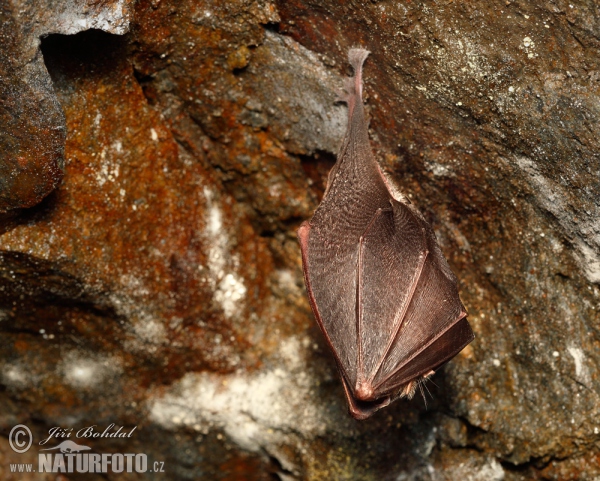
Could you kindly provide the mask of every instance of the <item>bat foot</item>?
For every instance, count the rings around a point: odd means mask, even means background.
[[[416,391],[417,387],[428,379],[435,374],[435,370],[430,370],[430,371],[417,378],[412,380],[404,386],[402,390],[399,395],[400,398],[405,398],[412,399]]]

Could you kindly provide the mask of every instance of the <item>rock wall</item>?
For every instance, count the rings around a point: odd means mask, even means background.
[[[572,480],[600,477],[600,122],[600,9],[594,1],[392,2],[282,1],[87,1],[35,2],[12,0],[0,5],[0,35],[6,43],[0,56],[0,333],[0,473],[4,479],[56,479],[44,473],[10,474],[9,463],[34,462],[50,427],[79,428],[92,425],[137,427],[129,439],[79,439],[97,452],[138,452],[165,463],[165,473],[107,475],[108,479]],[[316,208],[345,129],[346,108],[334,102],[349,68],[345,56],[351,46],[364,46],[372,52],[364,68],[371,138],[382,167],[434,226],[439,242],[457,276],[476,340],[434,377],[422,399],[397,402],[363,423],[349,418],[333,361],[313,320],[304,290],[295,230]],[[13,452],[7,439],[15,424],[30,426],[36,443],[25,455]]]

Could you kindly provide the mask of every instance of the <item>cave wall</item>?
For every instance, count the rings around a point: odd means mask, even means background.
[[[589,479],[600,475],[600,378],[600,10],[596,2],[310,1],[106,1],[32,2],[13,0],[2,5],[0,31],[6,47],[0,55],[0,212],[0,472],[4,479],[47,479],[43,473],[11,478],[9,463],[34,462],[40,446],[20,455],[7,442],[13,425],[28,424],[38,441],[53,427],[138,426],[131,438],[88,440],[100,452],[143,452],[165,464],[166,473],[120,475],[119,479],[245,479],[452,480]],[[349,418],[334,362],[313,320],[304,289],[296,229],[316,209],[345,129],[346,107],[334,102],[345,77],[351,73],[345,55],[355,45],[372,51],[365,65],[365,91],[372,143],[382,168],[431,222],[447,259],[460,281],[460,292],[477,338],[427,384],[431,395],[395,403],[362,423]]]

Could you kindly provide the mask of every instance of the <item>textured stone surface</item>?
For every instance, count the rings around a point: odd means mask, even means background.
[[[138,1],[126,37],[93,31],[45,39],[41,49],[66,120],[64,181],[44,202],[4,223],[0,234],[1,373],[0,426],[5,436],[15,423],[29,423],[39,438],[52,426],[138,425],[138,434],[127,441],[95,441],[97,451],[145,452],[166,463],[167,479],[254,479],[459,480],[592,479],[600,474],[598,463],[600,258],[599,12],[595,2],[358,2],[260,1],[196,2]],[[373,51],[364,68],[373,142],[382,166],[431,222],[457,276],[477,339],[433,379],[427,401],[398,402],[362,424],[349,419],[333,363],[312,318],[304,292],[295,229],[316,207],[345,126],[345,107],[333,105],[344,75],[350,74],[345,58],[348,47],[360,45]],[[25,462],[1,442],[2,463]],[[54,19],[42,32],[76,33]],[[12,13],[15,32],[27,23]],[[86,26],[108,25],[87,15]],[[15,45],[24,48],[25,37],[14,36]],[[112,3],[93,4],[107,13]]]
[[[64,161],[65,121],[61,108],[57,100],[39,48],[40,38],[52,33],[71,34],[91,28],[98,29],[117,34],[124,34],[129,27],[130,0],[119,0],[95,2],[66,0],[49,2],[37,2],[9,0],[0,4],[0,38],[2,42],[2,51],[0,55],[0,116],[0,213],[33,206],[52,191],[61,180]]]
[[[342,37],[337,58],[353,43],[368,45],[373,51],[367,85],[371,84],[373,121],[371,127],[379,140],[386,167],[431,217],[452,264],[459,269],[463,293],[478,340],[468,350],[473,376],[457,379],[454,411],[479,430],[466,444],[496,451],[504,461],[517,464],[571,455],[597,441],[597,392],[598,257],[600,253],[600,159],[598,153],[598,35],[597,26],[587,20],[598,13],[594,2],[576,6],[560,2],[536,5],[520,3],[468,4],[448,3],[443,7],[427,2],[404,6],[382,2],[355,9],[349,5],[333,5],[318,13],[305,5],[285,1],[280,11],[284,31],[314,50],[331,52],[329,39],[335,31]]]

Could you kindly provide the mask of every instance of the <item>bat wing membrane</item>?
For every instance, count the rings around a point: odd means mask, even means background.
[[[314,313],[322,330],[336,357],[343,375],[353,389],[357,380],[358,347],[357,336],[357,269],[360,239],[379,209],[390,207],[388,190],[372,155],[365,161],[368,152],[363,152],[364,148],[355,142],[348,141],[340,155],[339,166],[330,178],[330,185],[326,196],[310,221],[302,226],[298,233],[303,257],[305,280]],[[363,111],[361,105],[355,108],[356,115]],[[356,178],[355,182],[347,182],[347,178]]]
[[[426,233],[419,218],[401,204],[390,199],[387,209],[378,209],[360,241],[360,248],[357,273],[357,292],[356,296],[359,352],[358,357],[358,381],[363,387],[364,394],[368,397],[372,382],[388,354],[404,320],[419,281],[427,256],[427,244]]]
[[[467,315],[459,297],[456,277],[452,273],[438,246],[432,229],[413,208],[394,201],[394,219],[401,218],[406,214],[399,213],[406,209],[414,213],[420,220],[425,233],[428,254],[400,329],[392,343],[374,380],[374,384],[378,393],[388,392],[391,386],[400,384],[438,367],[458,352],[473,339],[473,334],[467,322],[460,322]],[[456,343],[439,353],[435,348],[446,346],[451,339]],[[458,322],[461,328],[452,329]],[[405,235],[401,234],[396,237],[402,240]],[[433,357],[441,361],[432,362]],[[457,344],[456,336],[461,336]],[[455,351],[450,356],[449,350]],[[408,374],[416,371],[416,375]]]
[[[437,369],[456,355],[468,344],[474,339],[473,332],[464,314],[458,321],[450,326],[445,332],[423,349],[392,375],[385,380],[378,388],[378,392],[389,393],[397,392],[400,387],[409,382]]]
[[[356,342],[356,324],[354,321],[355,287],[356,268],[349,269],[348,265],[356,266],[357,256],[356,240],[354,248],[343,243],[336,243],[330,231],[337,229],[336,225],[320,228],[305,221],[298,232],[303,259],[305,282],[312,309],[326,340],[331,348],[343,377],[350,385],[354,385],[356,378],[357,347]],[[318,288],[313,288],[312,279],[319,279]]]

